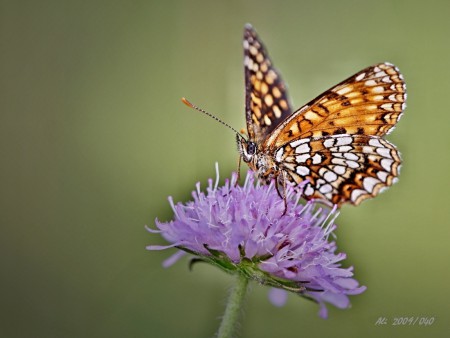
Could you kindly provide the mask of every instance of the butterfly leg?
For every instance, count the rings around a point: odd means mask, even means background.
[[[240,180],[240,173],[241,161],[242,157],[243,156],[239,155],[238,163],[237,174],[237,179],[235,184],[235,188],[237,186]]]
[[[284,203],[284,211],[282,215],[282,216],[286,215],[287,211],[287,206],[286,187],[286,181],[285,172],[283,171],[281,171],[281,175],[282,175],[281,179],[282,179],[281,185],[283,189],[283,193],[282,195],[279,189],[280,179],[279,181],[278,176],[275,181],[276,189],[279,196],[283,199]]]
[[[284,208],[283,217],[287,212],[287,208],[288,208],[287,204],[286,187],[286,175],[284,171],[282,171],[283,180],[282,184],[283,188],[283,192]]]

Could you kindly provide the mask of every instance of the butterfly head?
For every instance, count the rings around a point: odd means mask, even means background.
[[[237,142],[238,150],[244,162],[248,163],[252,168],[252,164],[256,164],[257,157],[258,153],[258,147],[256,143],[250,140],[246,140],[242,135],[238,134],[236,134],[236,138]]]
[[[237,142],[238,150],[244,162],[248,163],[253,162],[254,158],[256,157],[257,151],[257,147],[256,143],[249,140],[244,139],[244,137],[239,134],[236,134],[236,138]]]

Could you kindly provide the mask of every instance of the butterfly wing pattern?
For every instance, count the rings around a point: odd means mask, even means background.
[[[344,203],[359,204],[365,199],[373,197],[397,181],[401,160],[396,147],[381,137],[393,130],[405,107],[406,95],[406,87],[398,68],[389,63],[380,63],[364,69],[330,89],[296,111],[291,113],[285,85],[278,73],[273,67],[264,46],[251,26],[246,25],[244,35],[244,60],[246,84],[246,116],[249,140],[237,142],[241,156],[263,181],[267,182],[276,177],[278,184],[286,179],[296,185],[308,181],[303,187],[305,199],[320,199],[339,206]]]
[[[245,77],[246,99],[245,103],[246,109],[246,114],[247,130],[250,138],[262,142],[272,130],[293,113],[288,99],[287,89],[279,73],[273,66],[265,47],[258,37],[256,33],[250,25],[246,25],[244,32],[244,65]]]

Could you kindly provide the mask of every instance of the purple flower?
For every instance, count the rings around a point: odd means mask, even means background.
[[[286,189],[287,211],[284,216],[284,201],[279,196],[273,183],[269,185],[254,184],[254,173],[248,172],[243,186],[236,185],[237,175],[233,174],[231,180],[227,180],[220,188],[218,172],[215,183],[210,179],[205,193],[200,190],[200,183],[197,183],[193,196],[194,201],[174,204],[170,196],[169,201],[174,212],[174,220],[167,222],[155,221],[159,230],[147,229],[152,233],[159,233],[171,244],[167,246],[147,246],[148,250],[158,250],[175,247],[181,250],[165,262],[164,266],[169,266],[186,253],[197,256],[195,261],[201,260],[213,264],[229,273],[240,273],[262,284],[293,292],[301,296],[315,301],[320,304],[320,317],[327,318],[325,303],[330,303],[339,308],[347,308],[350,304],[348,296],[362,293],[366,288],[353,279],[352,268],[342,268],[339,262],[346,258],[345,254],[336,252],[336,243],[327,239],[336,227],[333,223],[338,214],[335,207],[330,212],[317,207],[317,203],[310,201],[303,205],[298,203],[302,193],[288,186]],[[279,292],[271,292],[271,298],[276,305],[281,305],[285,297]]]

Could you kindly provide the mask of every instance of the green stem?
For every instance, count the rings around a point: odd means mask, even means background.
[[[226,308],[218,331],[217,338],[229,338],[233,337],[237,324],[247,289],[248,279],[242,274],[238,274],[235,286],[233,288],[229,296]]]

